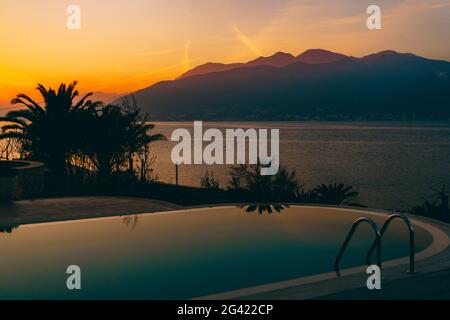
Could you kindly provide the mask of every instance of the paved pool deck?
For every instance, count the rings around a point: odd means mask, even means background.
[[[446,249],[434,255],[416,262],[416,273],[412,274],[408,273],[408,264],[395,265],[383,268],[382,277],[382,290],[370,290],[365,286],[368,277],[364,266],[360,268],[359,272],[339,278],[337,276],[333,278],[302,285],[296,285],[281,289],[271,290],[258,294],[247,295],[235,298],[239,300],[415,300],[450,300],[450,246],[447,240],[443,239],[446,243]],[[414,220],[426,223],[438,228],[450,238],[450,225],[439,221],[413,216]]]
[[[316,298],[322,300],[450,300],[450,245],[446,250],[436,255],[417,263],[417,273],[411,275],[404,272],[404,268],[400,267],[389,269],[385,272],[386,275],[383,280],[381,290],[369,290],[365,287],[360,286],[359,288],[349,290],[345,290],[331,294],[324,295]],[[450,225],[438,221],[433,221],[433,223],[450,236]]]
[[[324,296],[317,299],[322,300],[450,300],[450,268],[440,271],[418,276],[413,278],[407,278],[395,281],[388,282],[384,284],[382,290],[369,291],[365,288],[355,289]]]
[[[0,204],[0,227],[28,224],[50,222],[73,220],[104,217],[117,216],[145,213],[159,212],[179,209],[181,207],[171,203],[155,200],[140,198],[114,197],[65,197],[61,198],[53,198],[29,200],[22,200],[7,204]]]

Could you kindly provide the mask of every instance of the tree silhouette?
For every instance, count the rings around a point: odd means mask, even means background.
[[[346,186],[342,183],[338,184],[334,183],[329,185],[321,184],[315,188],[315,192],[317,193],[317,197],[320,203],[335,205],[347,204],[356,197],[359,193],[356,191],[354,191],[352,186]]]
[[[92,93],[88,93],[75,103],[74,100],[80,95],[76,88],[77,80],[67,85],[62,83],[57,90],[50,88],[45,88],[42,84],[38,84],[37,89],[42,97],[44,105],[43,107],[26,94],[18,94],[10,103],[25,107],[25,109],[10,111],[5,117],[1,117],[0,121],[11,123],[3,126],[0,135],[0,139],[15,139],[20,140],[25,158],[44,162],[55,176],[63,176],[66,172],[67,164],[70,153],[75,151],[83,142],[80,132],[82,128],[82,120],[87,113],[101,105],[101,103],[88,100]]]
[[[295,202],[302,203],[317,203],[319,202],[318,195],[317,191],[314,188],[313,190],[307,189],[300,189],[302,190],[297,190],[295,194]]]
[[[201,186],[208,189],[218,189],[220,188],[219,181],[214,177],[214,173],[211,171],[207,170],[204,175],[201,179]]]
[[[434,192],[429,198],[433,201],[440,201],[440,205],[441,209],[448,211],[449,207],[449,192],[447,189],[446,183],[445,185],[444,183],[440,189],[436,188],[431,188]]]
[[[114,105],[108,105],[95,111],[94,115],[90,118],[85,127],[85,131],[90,132],[89,138],[83,151],[90,159],[96,168],[98,181],[102,183],[107,181],[112,174],[114,170],[118,170],[123,166],[131,159],[133,159],[133,155],[141,150],[152,142],[165,139],[164,135],[158,134],[151,135],[150,130],[154,128],[153,124],[148,123],[146,118],[141,118],[139,110],[134,108],[124,108]],[[130,166],[130,170],[134,169]]]
[[[244,206],[247,212],[257,211],[261,214],[266,212],[272,213],[273,211],[280,212],[284,207],[288,207],[287,203],[293,200],[295,193],[299,188],[299,184],[297,180],[295,171],[290,171],[281,167],[279,171],[276,175],[268,176],[261,176],[260,171],[262,165],[259,163],[255,165],[241,165],[232,167],[230,171],[230,180],[228,184],[230,190],[239,191],[243,191],[249,194],[251,198],[251,203]]]

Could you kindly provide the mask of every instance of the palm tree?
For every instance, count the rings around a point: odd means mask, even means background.
[[[204,175],[201,179],[201,186],[208,189],[219,189],[220,187],[219,181],[214,177],[214,175],[213,171],[211,171],[207,170]]]
[[[302,188],[301,190],[297,190],[295,194],[295,202],[302,203],[319,203],[317,191],[314,189],[312,190],[308,189],[304,189]]]
[[[359,193],[356,191],[354,191],[352,186],[346,186],[342,183],[338,184],[334,183],[334,184],[325,185],[325,184],[320,185],[315,188],[315,192],[317,193],[318,200],[322,203],[326,204],[335,205],[347,204],[356,197]]]
[[[240,165],[231,168],[230,173],[229,190],[245,192],[249,195],[251,202],[243,206],[247,212],[252,212],[257,211],[261,214],[267,211],[271,213],[274,211],[279,212],[289,205],[286,204],[295,199],[295,193],[298,189],[300,185],[296,178],[296,171],[290,171],[282,167],[276,175],[272,176],[260,176],[260,170],[262,165],[259,163],[255,165]]]
[[[50,88],[45,88],[42,84],[38,84],[37,89],[42,97],[44,105],[43,107],[25,94],[18,94],[10,103],[25,107],[25,109],[10,111],[5,117],[1,117],[0,121],[8,122],[9,124],[3,126],[0,135],[0,139],[15,139],[20,140],[25,157],[30,159],[44,162],[55,176],[63,176],[66,172],[66,166],[69,155],[83,143],[81,127],[81,121],[86,114],[102,104],[87,99],[93,94],[89,92],[75,103],[74,100],[80,95],[76,88],[77,80],[67,85],[62,83],[57,90]]]
[[[90,133],[88,141],[83,151],[91,160],[96,169],[98,181],[102,183],[106,182],[116,168],[117,170],[126,163],[135,154],[141,151],[152,142],[166,139],[162,134],[150,134],[150,130],[154,128],[153,124],[148,123],[146,118],[141,118],[140,114],[138,109],[134,110],[125,109],[115,105],[108,105],[97,110],[86,125],[85,130]]]
[[[436,188],[430,188],[435,192],[429,197],[432,200],[437,201],[435,200],[440,201],[440,208],[444,211],[448,211],[449,209],[449,192],[447,189],[446,183],[445,185],[444,183],[440,189]]]

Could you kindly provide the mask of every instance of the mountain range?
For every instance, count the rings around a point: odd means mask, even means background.
[[[207,63],[199,66],[181,75],[178,79],[186,78],[191,76],[200,75],[216,72],[221,72],[236,69],[242,67],[273,66],[271,67],[283,67],[296,62],[301,62],[309,64],[331,63],[348,58],[347,56],[320,49],[313,50],[308,50],[296,57],[288,53],[278,52],[269,57],[260,57],[254,60],[244,63],[223,64],[221,63]]]
[[[281,52],[268,57],[261,57],[246,63],[223,64],[219,63],[207,63],[190,70],[174,80],[160,82],[138,91],[133,94],[143,110],[151,115],[154,120],[401,120],[450,120],[450,62],[429,59],[409,53],[400,53],[388,50],[358,58],[320,49],[310,49],[297,56]]]

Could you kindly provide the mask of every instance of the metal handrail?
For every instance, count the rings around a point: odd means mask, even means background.
[[[402,214],[392,214],[387,218],[382,227],[380,233],[382,237],[393,220],[398,219],[402,220],[407,225],[409,233],[410,247],[410,268],[409,272],[414,274],[415,270],[415,235],[413,226],[409,218]],[[366,260],[367,264],[370,265],[370,259],[377,244],[378,243],[374,242],[371,247],[368,253]]]
[[[381,270],[382,264],[381,241],[381,233],[379,228],[377,224],[373,220],[369,218],[364,217],[358,219],[353,223],[352,227],[345,240],[337,256],[334,264],[334,268],[339,278],[341,275],[339,269],[339,263],[352,237],[358,226],[362,223],[368,223],[372,228],[375,232],[376,236],[375,242],[374,242],[377,247],[377,263]]]

